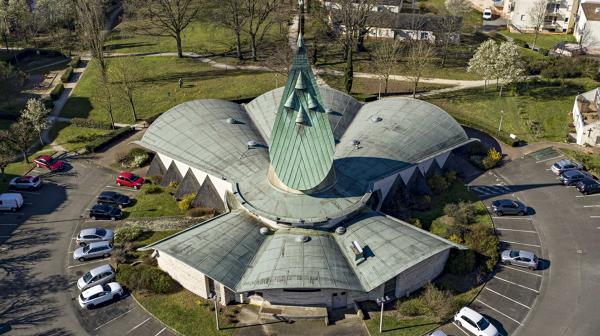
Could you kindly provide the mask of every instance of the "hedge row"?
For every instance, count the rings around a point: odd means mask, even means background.
[[[58,83],[52,90],[50,94],[50,97],[54,100],[58,100],[64,90],[64,87],[63,83]]]
[[[107,130],[112,129],[111,125],[109,123],[97,121],[91,119],[81,118],[72,118],[70,121],[73,126],[85,128],[90,128],[103,129]]]
[[[130,290],[147,290],[156,293],[168,293],[173,291],[177,287],[173,279],[166,273],[156,267],[148,265],[142,264],[135,266],[124,264],[118,266],[117,275],[117,281],[125,286]]]
[[[120,138],[133,130],[129,127],[124,127],[113,131],[101,137],[95,139],[90,142],[84,147],[87,152],[94,152],[99,150],[113,141]]]
[[[73,67],[69,66],[61,76],[60,79],[62,83],[67,83],[69,80],[73,73]]]

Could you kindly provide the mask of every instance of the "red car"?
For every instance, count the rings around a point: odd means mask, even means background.
[[[144,182],[144,178],[140,177],[129,172],[121,171],[123,172],[120,172],[116,179],[116,184],[120,186],[123,186],[132,187],[136,189],[140,189]]]
[[[47,170],[54,171],[61,170],[64,166],[63,162],[52,157],[48,155],[42,155],[33,160],[37,167],[42,168],[49,169]]]

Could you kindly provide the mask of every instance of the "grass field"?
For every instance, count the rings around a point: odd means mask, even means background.
[[[354,78],[352,93],[361,94],[378,94],[380,81],[376,79],[366,78],[358,78]],[[412,94],[413,82],[395,81],[389,81],[388,86],[388,94]],[[345,91],[343,80],[342,76],[327,76],[321,76],[327,83],[329,85],[341,91]],[[435,90],[449,87],[450,86],[439,84],[434,84],[420,83],[418,87],[418,92]],[[382,96],[384,90],[383,83],[381,85]]]
[[[267,91],[275,88],[275,79],[273,73],[237,70],[222,70],[213,68],[209,65],[186,58],[180,59],[173,57],[139,57],[138,64],[144,76],[138,83],[139,87],[135,93],[136,109],[138,113],[138,118],[145,119],[152,117],[166,111],[176,105],[191,100],[213,98],[231,100],[258,96]],[[98,98],[98,68],[92,63],[86,71],[62,111],[61,116],[88,118],[101,121],[109,121],[109,117]],[[114,82],[111,86],[115,96],[113,100],[113,114],[116,122],[127,123],[133,122],[130,108],[126,99],[117,93],[122,92]],[[179,89],[177,82],[180,77],[184,82],[183,88]],[[283,83],[283,79],[279,77],[279,84]]]
[[[493,85],[485,93],[483,88],[479,88],[459,91],[427,97],[426,100],[446,110],[460,122],[484,130],[497,130],[500,120],[502,110],[503,116],[502,131],[516,134],[519,138],[529,141],[543,140],[564,141],[567,134],[570,118],[568,114],[572,109],[575,97],[579,93],[587,91],[598,86],[598,83],[592,80],[582,78],[566,80],[562,83],[558,81],[540,81],[536,83],[524,84],[517,90],[507,89],[500,98]]]
[[[54,143],[61,146],[70,151],[74,151],[81,148],[85,147],[86,144],[93,140],[103,136],[111,132],[111,130],[105,130],[101,129],[77,127],[67,123],[58,122],[54,124],[50,131],[49,136],[54,139]]]
[[[148,193],[144,192],[149,188],[154,186],[146,183],[136,195],[133,206],[124,209],[124,214],[126,218],[139,218],[152,217],[175,216],[183,216],[185,212],[179,209],[177,202],[169,192],[171,188],[170,187],[162,188],[162,191],[157,193]]]
[[[536,47],[546,49],[550,49],[560,42],[576,42],[575,37],[571,34],[539,34],[536,44]],[[525,42],[531,45],[535,37],[534,34],[527,34],[513,33],[505,31],[501,34],[512,38],[519,44],[520,41]]]

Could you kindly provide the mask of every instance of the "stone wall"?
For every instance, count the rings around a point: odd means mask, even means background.
[[[141,227],[145,230],[154,231],[182,230],[205,221],[213,217],[213,214],[201,217],[170,217],[142,218],[125,220],[119,221],[118,227],[131,226],[136,225]]]

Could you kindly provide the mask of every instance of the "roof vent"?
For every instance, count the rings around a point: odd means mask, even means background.
[[[355,258],[355,264],[358,265],[366,260],[363,250],[358,242],[359,241],[353,241],[350,246],[351,249],[354,254]]]
[[[270,231],[267,227],[261,227],[259,230],[260,234],[263,235],[267,235],[271,232]]]
[[[355,147],[358,148],[360,144],[360,141],[356,139],[354,139],[350,141],[350,144]]]
[[[332,114],[335,112],[330,108],[325,108],[325,112],[328,114]]]
[[[378,116],[375,116],[371,118],[371,120],[374,124],[375,123],[382,121],[382,118]]]
[[[258,146],[258,145],[257,141],[253,140],[251,140],[247,142],[247,145],[248,149],[255,148]]]
[[[295,241],[299,243],[308,242],[310,239],[310,237],[306,235],[298,235],[300,236],[296,236]]]
[[[227,118],[226,121],[228,124],[235,124],[238,122],[233,118]]]
[[[340,226],[335,229],[335,233],[341,235],[345,233],[346,232],[346,228],[342,226]]]

